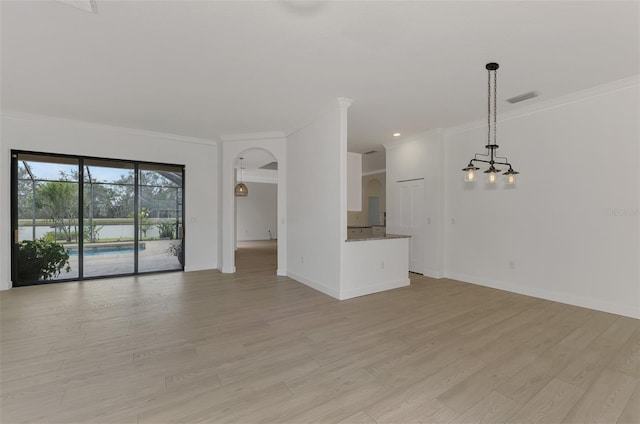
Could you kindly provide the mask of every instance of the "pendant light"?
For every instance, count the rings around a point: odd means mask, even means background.
[[[488,139],[486,147],[488,153],[484,154],[476,153],[474,157],[465,168],[461,169],[465,172],[465,181],[472,182],[477,179],[476,171],[481,169],[474,165],[478,162],[489,164],[489,168],[485,171],[487,184],[496,184],[500,170],[493,165],[503,165],[508,166],[508,170],[502,174],[506,176],[508,184],[515,184],[518,172],[514,170],[506,157],[500,157],[496,155],[498,147],[496,141],[497,113],[497,70],[500,66],[496,63],[489,63],[485,65],[488,72]],[[493,74],[493,91],[492,88],[492,72]]]
[[[248,194],[248,188],[242,181],[243,168],[242,163],[243,159],[244,158],[240,157],[240,182],[236,184],[234,191],[236,197],[246,197]]]

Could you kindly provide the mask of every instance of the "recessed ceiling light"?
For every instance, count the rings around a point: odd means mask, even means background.
[[[401,133],[395,132],[397,133],[393,133],[394,138],[395,137],[397,137],[401,136]]]

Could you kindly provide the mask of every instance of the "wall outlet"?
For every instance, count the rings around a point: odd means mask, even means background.
[[[300,259],[301,263],[304,264],[304,256],[301,256]]]
[[[455,218],[451,218],[451,224],[456,224],[456,219]]]
[[[429,217],[427,217],[427,223],[428,225],[431,224],[431,218]]]
[[[381,261],[380,268],[383,269],[384,269],[385,266],[384,261]]]
[[[509,260],[509,268],[511,269],[515,269],[515,263],[512,259],[510,262]]]

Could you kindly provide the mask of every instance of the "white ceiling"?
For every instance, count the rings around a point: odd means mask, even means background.
[[[229,1],[97,1],[98,13],[94,15],[55,1],[1,1],[1,109],[55,116],[126,127],[152,130],[210,139],[223,135],[269,131],[288,131],[338,97],[349,97],[355,101],[349,112],[349,146],[352,151],[379,149],[397,130],[405,136],[483,118],[486,112],[486,62],[499,61],[498,96],[500,100],[535,89],[541,97],[513,106],[501,100],[498,113],[538,101],[562,95],[640,73],[639,2],[514,1],[428,2]]]

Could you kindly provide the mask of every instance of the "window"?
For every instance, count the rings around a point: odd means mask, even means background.
[[[14,232],[12,255],[12,278],[14,286],[121,275],[129,275],[152,272],[184,270],[183,214],[184,208],[184,166],[16,151],[12,151],[12,224]]]

